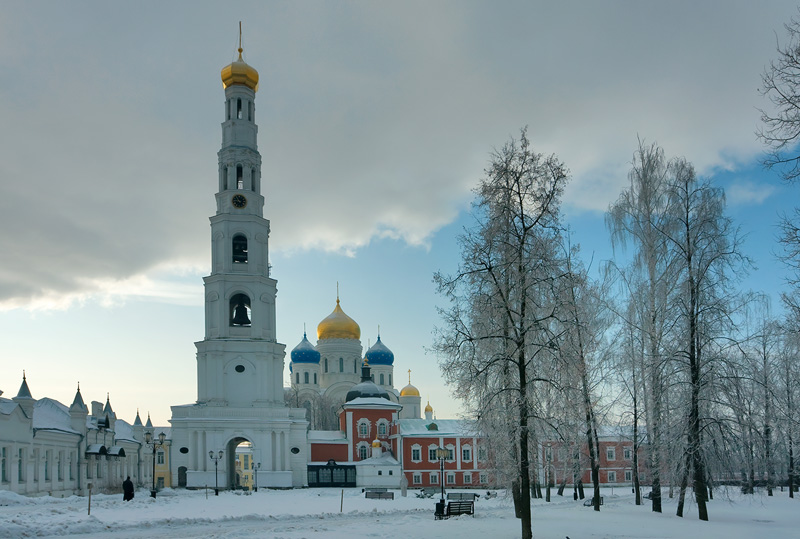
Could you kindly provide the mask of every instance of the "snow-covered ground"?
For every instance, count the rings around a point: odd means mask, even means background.
[[[304,489],[281,491],[261,489],[251,495],[222,492],[216,497],[203,491],[162,491],[156,499],[149,498],[147,490],[137,491],[134,501],[122,502],[122,495],[96,495],[92,497],[91,516],[87,515],[88,498],[27,498],[0,491],[0,538],[39,537],[78,535],[91,538],[112,537],[152,538],[157,536],[184,538],[272,537],[279,538],[379,537],[384,538],[511,538],[520,536],[520,523],[514,518],[510,500],[500,497],[488,500],[482,497],[475,503],[475,517],[462,516],[443,521],[434,521],[433,514],[435,500],[416,498],[412,489],[405,499],[396,492],[396,500],[366,500],[359,489],[328,489]],[[709,506],[711,522],[698,522],[695,506],[689,507],[687,518],[675,518],[675,500],[665,500],[665,512],[659,515],[651,512],[648,505],[636,507],[628,488],[603,491],[605,504],[599,514],[568,497],[554,496],[552,503],[534,500],[534,537],[539,538],[674,538],[695,537],[712,538],[795,537],[798,533],[800,498],[789,499],[786,491],[769,498],[762,494],[746,497],[731,489],[729,498],[718,494]]]

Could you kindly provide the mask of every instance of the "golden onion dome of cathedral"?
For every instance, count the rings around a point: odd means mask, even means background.
[[[433,410],[432,405],[431,407],[429,400],[428,402],[424,410],[425,410],[426,414],[428,412],[433,412]]]
[[[360,339],[360,326],[341,309],[339,300],[337,297],[336,306],[332,313],[320,322],[317,329],[317,335],[319,340],[330,339]]]
[[[258,71],[245,62],[242,57],[243,50],[240,45],[238,50],[239,54],[238,59],[225,67],[221,71],[221,77],[224,88],[238,84],[246,86],[255,92],[258,90],[259,76]]]
[[[407,397],[411,396],[416,397],[420,397],[420,394],[417,388],[409,383],[408,385],[403,388],[400,393],[400,397]]]
[[[416,387],[411,384],[411,369],[408,372],[409,377],[409,381],[408,385],[401,389],[400,394],[401,397],[420,397],[419,391]]]

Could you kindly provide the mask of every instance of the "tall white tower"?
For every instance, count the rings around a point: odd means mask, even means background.
[[[258,72],[243,61],[241,44],[238,59],[222,69],[221,75],[225,94],[224,120],[222,124],[222,144],[219,153],[219,180],[216,195],[216,214],[210,218],[212,258],[211,273],[205,279],[205,339],[196,343],[198,396],[195,404],[172,407],[171,457],[172,485],[194,487],[217,484],[224,488],[235,484],[235,451],[240,442],[251,442],[254,463],[261,463],[257,482],[264,486],[286,487],[306,485],[307,444],[305,410],[285,407],[283,389],[284,345],[277,342],[275,317],[276,281],[270,277],[268,258],[269,221],[263,217],[264,198],[261,193],[261,157],[257,148],[257,126],[255,122],[255,95],[258,88]]]

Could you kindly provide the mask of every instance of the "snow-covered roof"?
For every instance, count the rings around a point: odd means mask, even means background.
[[[86,450],[86,454],[96,454],[103,455],[107,454],[107,448],[103,444],[99,444],[91,444],[87,446]]]
[[[138,443],[138,441],[134,439],[133,428],[130,424],[123,420],[117,419],[114,424],[115,440],[119,441],[123,440]]]
[[[56,400],[44,397],[38,400],[34,405],[32,424],[33,430],[49,430],[65,432],[73,434],[80,434],[70,426],[69,408]]]
[[[345,435],[342,431],[334,430],[330,431],[324,430],[310,430],[308,433],[308,442],[347,442],[347,439]]]
[[[380,466],[399,465],[399,463],[391,454],[387,452],[383,452],[379,457],[371,457],[366,459],[360,460],[354,463],[357,466],[380,465]]]
[[[401,409],[402,406],[387,399],[376,397],[358,397],[344,403],[344,407],[373,407],[378,406],[388,408]]]
[[[401,419],[398,421],[399,433],[402,436],[415,435],[425,435],[438,436],[447,435],[470,436],[477,435],[471,423],[463,420],[449,419],[436,419],[432,420],[422,419]],[[428,427],[435,423],[435,428]]]
[[[7,415],[11,414],[18,404],[9,399],[0,398],[0,413]]]

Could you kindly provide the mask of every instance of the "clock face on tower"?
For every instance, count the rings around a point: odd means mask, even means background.
[[[246,197],[240,194],[238,194],[233,196],[231,200],[234,207],[238,208],[239,209],[243,208],[247,205],[247,201]]]

